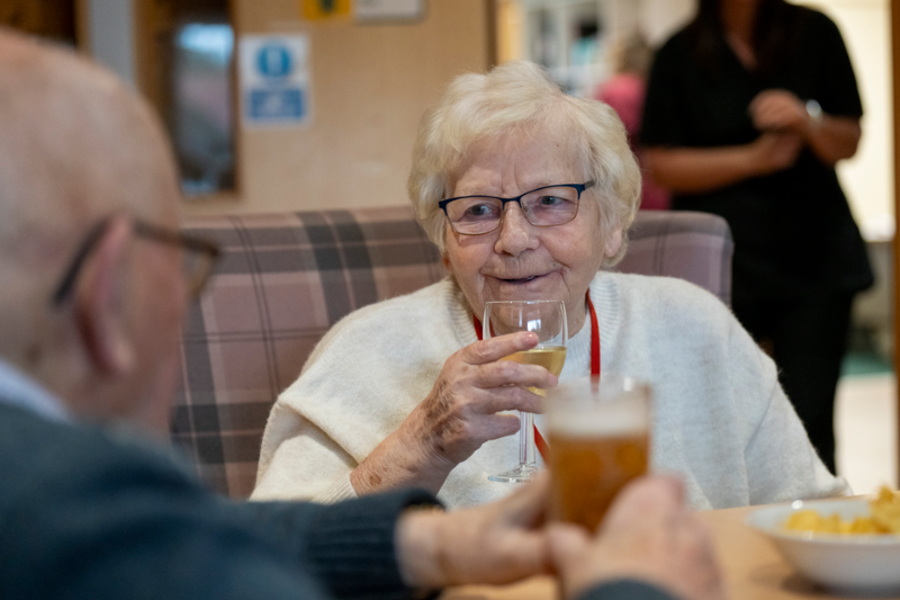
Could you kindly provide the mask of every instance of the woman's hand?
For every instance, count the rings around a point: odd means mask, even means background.
[[[448,359],[431,392],[412,414],[410,421],[415,427],[415,437],[422,440],[425,450],[456,465],[465,460],[486,441],[514,434],[519,428],[518,415],[496,413],[517,410],[535,413],[541,410],[541,398],[521,386],[529,386],[541,388],[555,387],[557,379],[544,368],[498,360],[516,352],[537,346],[537,337],[534,333],[522,332],[475,343],[457,352]]]
[[[518,415],[497,413],[518,410],[535,413],[541,411],[541,398],[527,390],[529,386],[545,389],[557,386],[558,378],[542,367],[499,360],[516,352],[534,348],[539,340],[534,333],[520,332],[474,343],[456,352],[447,360],[430,393],[410,414],[396,431],[386,438],[351,474],[351,482],[355,490],[360,494],[403,485],[417,485],[436,493],[454,467],[471,456],[484,442],[514,434],[520,429]]]
[[[861,134],[859,118],[855,117],[837,116],[822,113],[821,118],[813,119],[806,109],[806,103],[790,91],[775,89],[762,91],[752,100],[748,109],[755,127],[761,131],[788,132],[800,137],[804,145],[808,146],[815,156],[825,164],[832,166],[839,160],[852,157],[857,150]]]
[[[812,121],[803,102],[793,93],[786,90],[776,89],[761,92],[750,103],[748,110],[755,128],[760,131],[790,132],[801,136],[806,137]]]

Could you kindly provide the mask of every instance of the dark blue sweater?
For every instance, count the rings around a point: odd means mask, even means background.
[[[393,535],[397,516],[409,504],[436,502],[431,495],[413,489],[330,506],[301,503],[234,503],[206,490],[185,465],[167,451],[141,439],[103,429],[54,423],[0,402],[0,598],[144,598],[154,600],[252,598],[405,598],[411,593],[401,582],[394,556]]]

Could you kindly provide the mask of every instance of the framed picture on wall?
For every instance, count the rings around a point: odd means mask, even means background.
[[[362,22],[393,21],[401,20],[414,21],[423,18],[425,13],[425,0],[353,0],[353,15],[356,20]]]

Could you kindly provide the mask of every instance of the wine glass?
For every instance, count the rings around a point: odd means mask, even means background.
[[[523,364],[539,365],[558,376],[562,370],[566,355],[567,327],[565,305],[562,301],[548,300],[524,300],[520,301],[494,301],[486,303],[483,322],[483,339],[521,331],[530,331],[538,335],[538,343],[535,348],[510,355],[500,360],[510,360]],[[520,411],[519,464],[505,473],[488,475],[489,480],[503,482],[526,482],[536,475],[538,469],[536,464],[533,413]],[[541,389],[529,387],[530,391],[542,396],[546,393]]]

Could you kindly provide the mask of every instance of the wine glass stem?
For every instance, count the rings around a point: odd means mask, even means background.
[[[530,465],[534,465],[536,461],[535,454],[534,428],[533,421],[533,413],[520,411],[520,421],[519,454],[520,464]]]

